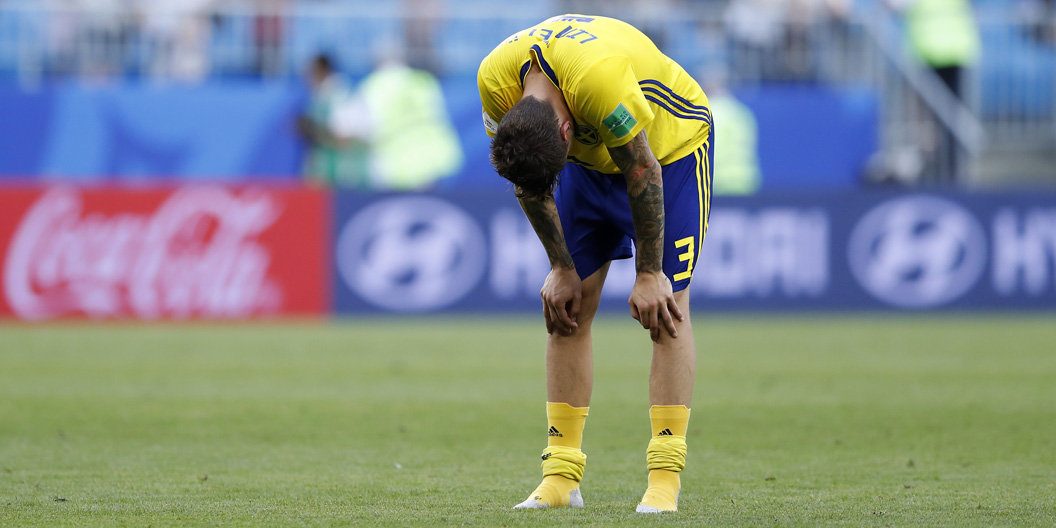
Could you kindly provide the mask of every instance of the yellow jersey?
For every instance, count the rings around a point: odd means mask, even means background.
[[[482,101],[485,129],[491,138],[505,113],[522,97],[524,79],[534,59],[548,78],[562,93],[575,122],[575,137],[567,159],[589,169],[610,174],[620,173],[606,149],[626,144],[642,130],[646,131],[651,150],[663,166],[690,155],[707,140],[712,121],[707,98],[697,82],[678,64],[660,52],[650,39],[631,25],[613,18],[569,14],[553,17],[535,26],[516,33],[501,43],[484,58],[478,71],[478,87]]]

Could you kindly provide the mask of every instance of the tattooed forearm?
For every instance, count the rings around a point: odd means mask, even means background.
[[[608,149],[609,154],[626,179],[630,205],[636,236],[637,257],[636,268],[638,272],[654,272],[662,270],[664,229],[664,210],[663,187],[661,167],[648,145],[647,134],[643,131],[628,143],[620,147]]]
[[[553,198],[547,198],[542,200],[519,198],[520,204],[545,249],[552,267],[573,268],[574,264],[566,244],[556,206]]]

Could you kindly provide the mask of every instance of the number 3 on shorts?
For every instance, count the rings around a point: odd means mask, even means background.
[[[693,270],[695,253],[694,250],[694,237],[690,236],[679,240],[675,242],[676,249],[687,248],[685,252],[679,254],[679,261],[683,262],[688,261],[686,271],[678,273],[673,276],[674,281],[676,282],[690,278]]]

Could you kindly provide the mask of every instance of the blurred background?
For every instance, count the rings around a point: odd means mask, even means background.
[[[547,260],[505,183],[490,168],[475,77],[479,61],[503,38],[553,15],[572,12],[619,17],[635,25],[700,81],[710,98],[717,126],[714,209],[693,292],[703,309],[983,309],[1056,308],[1056,2],[1045,0],[745,0],[559,1],[405,0],[385,3],[345,0],[0,0],[0,246],[4,276],[0,313],[33,321],[59,317],[214,318],[373,312],[535,311]],[[605,307],[624,309],[633,267],[615,265]]]

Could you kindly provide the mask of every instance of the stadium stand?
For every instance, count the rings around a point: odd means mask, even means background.
[[[66,2],[11,0],[0,2],[0,110],[0,136],[22,145],[0,160],[0,178],[35,178],[45,173],[96,178],[163,177],[236,179],[250,175],[294,176],[299,169],[293,135],[282,129],[285,113],[305,98],[299,78],[308,59],[322,51],[334,56],[341,71],[355,82],[371,71],[379,41],[405,38],[413,63],[439,73],[469,161],[451,186],[493,185],[485,159],[473,78],[479,59],[502,38],[555,12],[601,9],[647,29],[666,53],[697,74],[719,63],[729,72],[731,87],[764,122],[780,123],[790,119],[808,124],[804,145],[821,145],[838,156],[816,164],[807,156],[790,171],[782,138],[760,137],[760,157],[764,170],[764,188],[854,186],[866,181],[929,182],[930,175],[945,170],[933,154],[938,130],[949,130],[968,160],[963,181],[970,184],[1056,177],[1052,156],[1056,139],[1056,12],[1051,3],[983,0],[974,3],[984,53],[969,75],[966,104],[961,104],[905,51],[899,17],[876,0],[851,3],[789,2],[773,16],[769,33],[748,38],[736,17],[738,7],[752,0],[689,2],[609,2],[544,1],[532,3],[418,0],[382,4],[360,0],[249,2],[149,2],[94,0]],[[124,108],[179,106],[182,89],[240,101],[271,101],[253,129],[236,129],[225,112],[197,115],[193,107],[164,123],[175,130],[218,126],[234,144],[244,144],[244,160],[221,162],[203,151],[166,160],[163,154],[180,142],[176,132],[141,134],[147,143],[104,164],[83,156],[57,165],[49,158],[64,152],[66,139],[102,129],[109,146],[120,145],[120,127],[149,127],[151,111],[133,116]],[[248,162],[251,152],[284,152],[263,162]],[[852,145],[833,143],[832,136],[855,139]],[[288,142],[285,150],[267,147]],[[842,11],[822,7],[843,4]]]

